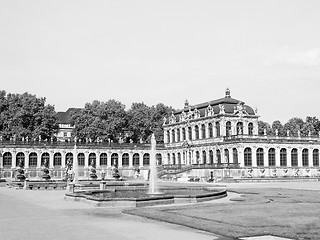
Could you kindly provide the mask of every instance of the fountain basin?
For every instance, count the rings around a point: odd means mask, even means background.
[[[64,196],[66,200],[81,201],[89,203],[94,205],[98,207],[138,207],[169,204],[180,203],[178,204],[187,203],[196,203],[221,198],[227,196],[226,190],[214,190],[206,188],[201,187],[197,188],[164,188],[160,189],[162,194],[148,194],[148,189],[144,187],[123,187],[123,188],[100,190],[85,191],[81,191],[73,193],[68,193]]]

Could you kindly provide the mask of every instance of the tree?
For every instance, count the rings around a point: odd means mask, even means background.
[[[172,112],[172,108],[164,105],[165,104],[160,103],[155,106],[150,107],[143,103],[133,103],[131,107],[128,111],[128,129],[133,133],[131,138],[134,142],[138,142],[140,140],[147,142],[150,142],[150,137],[153,132],[155,137],[158,142],[164,142],[163,131],[163,121],[164,117],[168,117],[171,112]]]
[[[273,132],[272,131],[270,124],[266,123],[268,122],[258,121],[258,134],[260,135],[264,135],[265,130],[268,136],[269,135]]]
[[[84,109],[76,110],[71,112],[70,116],[71,124],[75,126],[73,132],[75,136],[82,140],[86,140],[90,139],[94,141],[98,138],[104,141],[111,140],[118,143],[120,137],[123,136],[126,124],[127,118],[125,110],[125,106],[121,103],[115,100],[110,100],[106,102],[101,102],[96,100],[91,103],[86,103]]]
[[[278,136],[286,136],[286,132],[283,126],[279,120],[277,120],[273,122],[272,125],[272,134],[275,135],[276,135],[276,129],[278,132]]]
[[[45,105],[46,99],[44,98],[38,98],[34,95],[28,93],[20,94],[8,94],[4,91],[0,91],[0,134],[5,139],[13,138],[18,139],[26,138],[33,139],[41,137],[41,139],[49,139],[58,131],[58,121],[56,117],[56,113],[52,105]]]
[[[318,118],[317,117],[313,117],[307,116],[306,119],[305,123],[302,130],[304,133],[309,135],[309,131],[311,135],[318,135],[320,130],[320,122]]]
[[[302,128],[303,129],[305,124],[303,120],[300,118],[295,117],[290,119],[289,119],[287,123],[284,126],[285,131],[290,131],[291,136],[298,136],[298,131],[300,131],[300,134],[305,135],[305,132],[302,132]]]
[[[131,139],[135,142],[138,142],[139,140],[146,141],[148,137],[152,134],[152,117],[153,113],[152,109],[142,102],[143,103],[133,103],[131,107],[127,112],[128,116],[128,128],[132,133]]]

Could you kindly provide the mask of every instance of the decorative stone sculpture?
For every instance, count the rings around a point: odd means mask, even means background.
[[[25,174],[24,176],[25,172],[23,168],[23,164],[21,160],[20,159],[18,166],[16,170],[17,173],[16,178],[20,181],[24,181],[26,177],[25,178]]]
[[[48,167],[49,169],[49,164],[48,160],[46,160],[43,165],[42,167],[42,171],[43,173],[42,178],[46,180],[48,180],[52,177],[49,175],[49,171]]]
[[[112,173],[112,175],[115,179],[119,179],[120,177],[119,171],[117,166],[118,165],[114,164],[111,169]]]
[[[96,169],[95,164],[96,163],[92,160],[90,164],[89,171],[90,169],[90,174],[89,175],[91,179],[97,179]]]

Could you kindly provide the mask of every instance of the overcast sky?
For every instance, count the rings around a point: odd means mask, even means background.
[[[143,102],[150,106],[161,102],[177,109],[183,108],[184,102],[187,98],[192,105],[224,97],[226,87],[230,88],[232,97],[242,101],[254,108],[257,107],[261,120],[271,123],[275,120],[285,122],[292,117],[320,116],[320,1],[272,0],[263,1],[227,0],[216,1],[188,0],[135,1],[107,0],[95,1],[64,0],[44,1],[9,0],[0,2],[0,88],[10,93],[21,93],[28,92],[47,99],[47,103],[55,106],[56,111],[65,111],[70,107],[84,107],[85,103],[95,100],[105,101],[115,99],[130,107],[133,102]]]

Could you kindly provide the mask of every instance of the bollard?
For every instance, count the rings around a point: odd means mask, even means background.
[[[23,189],[26,190],[30,189],[29,188],[29,179],[25,179],[24,181],[24,185]]]
[[[100,190],[105,190],[106,188],[106,181],[101,181],[100,184]]]
[[[69,183],[68,186],[68,192],[70,193],[74,193],[74,189],[75,185],[74,183]]]

